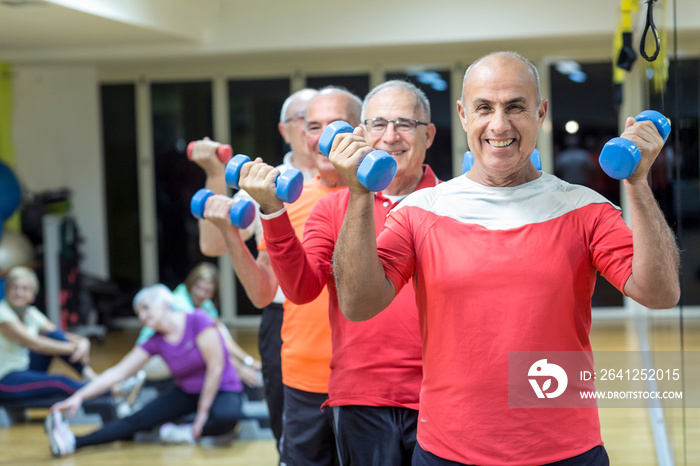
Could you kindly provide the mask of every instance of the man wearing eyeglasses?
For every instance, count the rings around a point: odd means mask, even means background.
[[[245,287],[248,297],[256,307],[263,308],[258,339],[258,346],[261,357],[265,396],[270,414],[270,425],[279,451],[283,428],[283,390],[281,366],[281,330],[283,319],[283,305],[285,298],[279,287],[274,294],[264,293],[258,288]],[[305,180],[311,179],[317,172],[315,158],[307,147],[304,136],[304,117],[308,103],[319,91],[312,89],[303,89],[288,96],[281,109],[278,129],[284,140],[290,147],[290,151],[284,156],[283,163],[276,168],[281,171],[291,168],[296,168],[302,171]],[[205,170],[206,176],[205,187],[220,195],[226,195],[225,167],[216,156],[217,142],[206,140],[195,143],[192,160]],[[213,222],[203,220],[199,220],[200,246],[203,254],[214,257],[229,253],[229,248],[223,235]],[[244,253],[245,243],[254,235],[257,243],[262,238],[262,229],[258,215],[253,222],[246,230],[240,231],[241,242],[232,243],[232,247]],[[241,189],[234,195],[234,200],[251,198]],[[245,266],[234,267],[239,275],[245,273]]]
[[[305,303],[317,299],[324,287],[328,286],[332,349],[328,397],[324,404],[332,409],[337,449],[342,465],[409,465],[416,439],[417,412],[422,372],[421,345],[415,296],[411,286],[404,287],[385,314],[367,322],[354,323],[345,319],[339,309],[331,261],[336,240],[344,219],[350,191],[343,189],[320,199],[306,221],[303,243],[294,236],[289,220],[279,205],[258,199],[263,212],[275,212],[270,216],[263,215],[264,238],[272,267],[288,299],[296,303]],[[430,119],[429,103],[423,92],[411,84],[403,81],[389,81],[373,89],[364,99],[361,126],[365,139],[375,149],[385,150],[395,158],[398,168],[395,178],[384,192],[373,193],[377,234],[382,230],[386,214],[405,196],[416,190],[437,185],[438,179],[430,168],[423,164],[427,150],[432,144],[436,130]],[[307,132],[317,130],[307,122]]]

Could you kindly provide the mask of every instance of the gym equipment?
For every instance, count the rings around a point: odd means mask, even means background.
[[[15,175],[9,166],[1,162],[0,163],[0,223],[10,218],[15,211],[19,206],[21,202],[21,189],[18,181]]]
[[[364,157],[357,171],[357,177],[361,184],[369,190],[376,192],[384,190],[392,182],[397,170],[397,164],[393,157],[383,150],[374,150]],[[321,136],[318,143],[319,150],[328,158],[335,136],[342,133],[353,133],[353,127],[346,122],[339,120],[333,122],[326,127]]]
[[[304,182],[302,173],[299,170],[290,168],[280,174],[275,181],[277,198],[282,202],[291,203],[295,202],[299,197],[302,191]],[[251,160],[247,155],[238,154],[231,159],[227,164],[225,172],[226,185],[239,189],[239,183],[240,173],[243,165]]]
[[[604,172],[612,178],[620,180],[629,178],[637,169],[641,160],[641,155],[638,148],[632,141],[620,137],[616,137],[607,142],[601,151],[599,158],[599,163]],[[670,133],[671,129],[671,123],[665,116],[658,112],[653,110],[647,110],[642,112],[636,117],[636,121],[652,121],[665,143]]]
[[[224,165],[231,159],[233,151],[231,146],[227,144],[222,144],[217,147],[216,152],[218,158]],[[197,141],[193,141],[188,144],[187,149],[187,155],[189,160],[193,159],[192,158],[192,154],[195,142]]]
[[[229,214],[232,225],[239,229],[245,229],[251,224],[255,216],[255,207],[253,203],[246,199],[240,199],[231,206]],[[195,193],[191,200],[190,207],[192,215],[198,219],[204,219],[204,214],[206,202],[214,193],[210,190],[202,188]]]
[[[474,162],[474,157],[471,151],[466,151],[463,157],[462,166],[462,174],[466,173],[472,169]],[[530,159],[533,164],[537,170],[542,170],[541,157],[539,151],[535,148],[531,154]]]
[[[24,266],[31,266],[35,258],[34,248],[30,241],[24,234],[7,229],[9,230],[4,231],[0,240],[0,275],[4,275],[13,267],[21,265]]]

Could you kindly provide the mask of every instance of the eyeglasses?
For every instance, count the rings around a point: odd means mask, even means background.
[[[295,113],[290,117],[287,118],[282,122],[286,124],[296,120],[303,121],[305,117],[305,112],[303,111],[299,111]]]
[[[394,120],[390,120],[380,117],[364,120],[364,124],[370,134],[379,135],[384,133],[388,127],[389,123],[393,123],[396,132],[404,134],[414,133],[418,125],[427,125],[430,123],[423,122],[416,120],[404,118],[399,118]]]

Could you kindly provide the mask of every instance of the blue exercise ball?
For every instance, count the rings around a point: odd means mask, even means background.
[[[0,161],[0,223],[10,217],[20,205],[21,199],[21,189],[18,181],[10,167]]]

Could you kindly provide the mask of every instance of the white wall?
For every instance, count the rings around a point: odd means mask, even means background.
[[[13,135],[17,165],[17,174],[28,191],[37,192],[68,187],[72,190],[72,210],[85,241],[82,245],[84,260],[80,266],[84,272],[107,278],[106,233],[103,195],[104,187],[103,179],[101,134],[98,91],[95,68],[91,66],[32,66],[20,65],[13,68]]]

